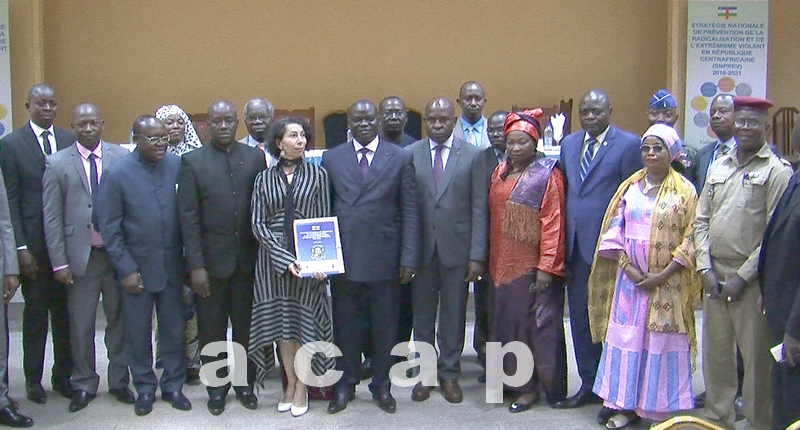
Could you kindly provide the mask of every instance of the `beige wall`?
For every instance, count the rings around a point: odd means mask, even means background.
[[[667,83],[667,0],[566,0],[533,4],[519,1],[408,0],[392,11],[387,1],[339,0],[334,2],[257,0],[222,2],[135,0],[10,0],[13,96],[16,126],[25,120],[25,92],[35,75],[31,12],[40,1],[43,6],[43,58],[45,79],[57,88],[61,109],[57,124],[68,127],[71,107],[82,101],[94,101],[104,110],[107,140],[124,141],[133,118],[166,103],[178,103],[190,112],[203,112],[215,98],[228,98],[240,108],[249,97],[263,94],[281,109],[316,107],[318,133],[324,115],[363,97],[377,101],[390,93],[403,97],[411,108],[421,110],[428,99],[440,95],[456,98],[459,85],[470,78],[483,82],[488,92],[488,111],[516,105],[553,105],[563,98],[577,98],[590,87],[600,87],[611,93],[614,123],[638,133],[643,129],[645,107],[651,93]],[[780,104],[800,104],[792,100],[800,87],[793,72],[800,61],[793,53],[800,13],[792,0],[771,0],[770,95]],[[238,135],[246,133],[242,122]]]

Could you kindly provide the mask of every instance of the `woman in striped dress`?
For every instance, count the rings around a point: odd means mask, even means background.
[[[657,124],[650,127],[642,138],[642,160],[645,168],[635,173],[620,185],[606,212],[589,282],[589,317],[593,341],[603,341],[603,352],[598,369],[593,391],[604,400],[604,410],[598,418],[610,429],[621,428],[641,417],[654,422],[665,420],[670,414],[694,408],[691,379],[695,346],[693,302],[699,297],[700,285],[695,270],[692,222],[694,218],[697,195],[692,184],[669,166],[682,152],[678,134],[668,125]]]
[[[267,373],[273,366],[272,344],[277,341],[281,360],[288,382],[278,405],[278,412],[291,411],[294,416],[302,415],[308,408],[308,388],[298,377],[294,367],[295,357],[302,345],[320,341],[332,343],[331,309],[327,294],[325,274],[317,273],[311,278],[300,278],[301,267],[295,256],[292,224],[294,220],[329,216],[331,211],[328,178],[325,169],[306,162],[303,156],[307,141],[311,139],[313,131],[305,121],[297,118],[282,118],[272,123],[267,138],[270,153],[280,160],[278,164],[259,174],[256,179],[252,200],[252,229],[260,245],[256,269],[254,297],[248,354],[257,366],[257,382],[262,386]],[[321,375],[334,365],[331,353],[324,359],[317,355],[312,359],[311,368],[315,375]]]

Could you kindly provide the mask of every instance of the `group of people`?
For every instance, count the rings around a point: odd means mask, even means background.
[[[27,398],[41,404],[48,398],[41,384],[48,319],[52,319],[54,357],[52,388],[70,399],[70,412],[80,411],[97,395],[100,377],[95,370],[94,326],[100,295],[108,322],[105,339],[109,355],[108,391],[141,416],[151,412],[159,386],[162,398],[178,410],[192,409],[182,386],[198,379],[202,365],[227,359],[227,354],[202,355],[205,346],[231,338],[247,351],[246,377],[220,386],[207,383],[209,413],[223,414],[230,388],[244,408],[257,409],[256,385],[263,385],[274,364],[276,344],[284,388],[276,410],[300,417],[308,411],[309,398],[328,398],[330,415],[344,411],[368,369],[373,400],[383,412],[394,413],[398,404],[391,393],[390,368],[400,360],[410,360],[408,376],[420,375],[410,399],[425,402],[437,387],[448,403],[462,402],[460,382],[469,286],[474,288],[476,325],[473,345],[485,370],[488,342],[523,342],[534,356],[534,372],[526,383],[505,389],[516,394],[508,412],[528,411],[544,395],[554,409],[602,403],[597,423],[619,429],[641,418],[655,422],[696,406],[692,383],[697,345],[694,311],[702,302],[705,417],[730,428],[735,420],[737,349],[741,355],[743,414],[752,428],[783,428],[800,417],[800,276],[789,258],[798,245],[796,179],[767,143],[769,101],[722,94],[713,99],[709,114],[718,142],[689,155],[674,128],[677,105],[666,90],[654,94],[648,113],[649,127],[640,138],[611,124],[610,96],[600,90],[589,90],[578,102],[581,129],[562,138],[560,159],[536,151],[547,122],[541,109],[483,114],[487,96],[480,83],[471,81],[461,86],[456,103],[441,96],[426,103],[423,116],[427,138],[415,140],[404,133],[408,112],[400,97],[387,97],[378,104],[359,99],[346,110],[350,140],[325,151],[320,166],[303,158],[314,128],[300,118],[274,118],[274,107],[263,97],[248,101],[243,112],[248,135],[237,143],[238,113],[230,102],[218,99],[206,111],[210,142],[203,146],[189,116],[175,104],[136,118],[132,127],[133,152],[102,140],[103,120],[99,107],[85,102],[72,109],[71,132],[52,126],[58,108],[54,89],[45,83],[32,86],[28,95],[29,122],[0,141],[0,218],[5,298],[8,303],[21,281],[24,299],[23,346]],[[303,276],[303,265],[295,255],[294,220],[338,216],[345,274]],[[414,367],[416,356],[393,357],[394,345],[412,339],[438,347],[436,379]],[[566,299],[581,388],[567,398],[567,356],[563,317]],[[0,378],[0,424],[21,427],[33,425],[8,395],[7,378]],[[313,354],[310,367],[296,359],[305,345],[320,341],[334,344],[342,354]],[[335,368],[343,374],[333,387],[308,387],[306,382]],[[160,381],[153,372],[152,322],[157,322],[156,366],[164,368]],[[506,353],[501,364],[506,375],[517,373],[517,356]],[[782,356],[770,366],[770,347],[783,343]],[[216,377],[227,378],[229,366],[216,365]]]

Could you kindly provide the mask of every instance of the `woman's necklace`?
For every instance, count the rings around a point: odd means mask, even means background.
[[[660,182],[655,184],[650,181],[647,176],[647,174],[644,178],[645,182],[645,184],[642,190],[643,194],[649,194],[651,190],[658,189],[663,184],[663,180]]]

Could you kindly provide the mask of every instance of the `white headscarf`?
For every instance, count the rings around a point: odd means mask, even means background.
[[[156,110],[155,115],[159,120],[164,121],[169,117],[177,114],[181,116],[185,123],[185,130],[184,139],[180,142],[174,145],[168,145],[168,151],[176,155],[180,156],[194,149],[202,147],[202,144],[193,125],[193,124],[188,115],[178,106],[173,104],[162,106]]]

